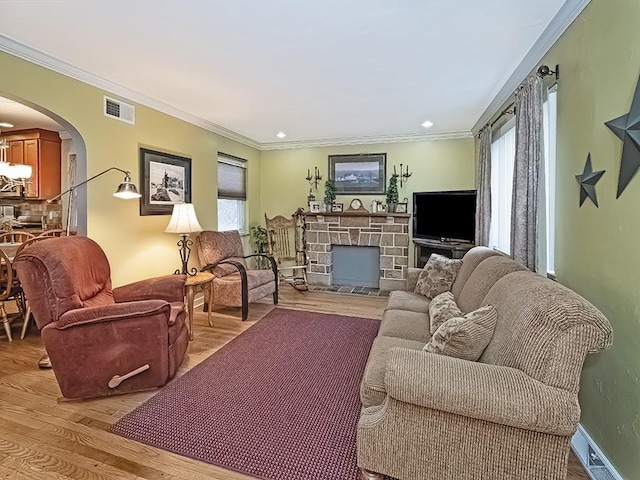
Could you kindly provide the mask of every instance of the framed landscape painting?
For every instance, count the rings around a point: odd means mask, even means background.
[[[140,170],[141,186],[140,215],[171,215],[175,203],[191,203],[191,159],[140,147]]]
[[[385,194],[386,153],[379,153],[377,154],[335,155],[329,155],[329,177],[334,181],[336,194]]]

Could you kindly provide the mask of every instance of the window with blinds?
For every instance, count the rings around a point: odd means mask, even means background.
[[[242,233],[246,232],[246,218],[247,214],[246,203],[247,196],[246,161],[237,157],[233,157],[228,155],[218,154],[218,231],[238,230]]]

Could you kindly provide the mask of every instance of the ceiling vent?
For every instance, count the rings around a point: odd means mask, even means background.
[[[135,107],[119,100],[104,96],[104,115],[131,124],[135,124]]]

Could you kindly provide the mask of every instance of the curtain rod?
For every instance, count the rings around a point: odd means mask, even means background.
[[[496,124],[501,117],[508,114],[515,114],[515,103],[513,102],[501,112],[496,119],[492,121],[489,125],[492,127]]]

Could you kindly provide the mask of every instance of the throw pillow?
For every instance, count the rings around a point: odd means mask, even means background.
[[[471,361],[477,361],[492,338],[497,320],[497,312],[494,306],[486,305],[461,317],[453,317],[442,324],[436,331],[428,343],[424,346],[424,350],[431,353],[441,354]]]
[[[454,280],[462,264],[462,260],[453,260],[437,254],[431,254],[431,255],[419,277],[415,287],[414,292],[425,296],[430,299],[432,299],[440,294],[450,290]]]
[[[451,292],[447,291],[447,292],[442,293],[433,298],[429,305],[430,330],[430,334],[433,335],[440,325],[451,318],[456,317],[462,317],[464,314],[458,307]]]

